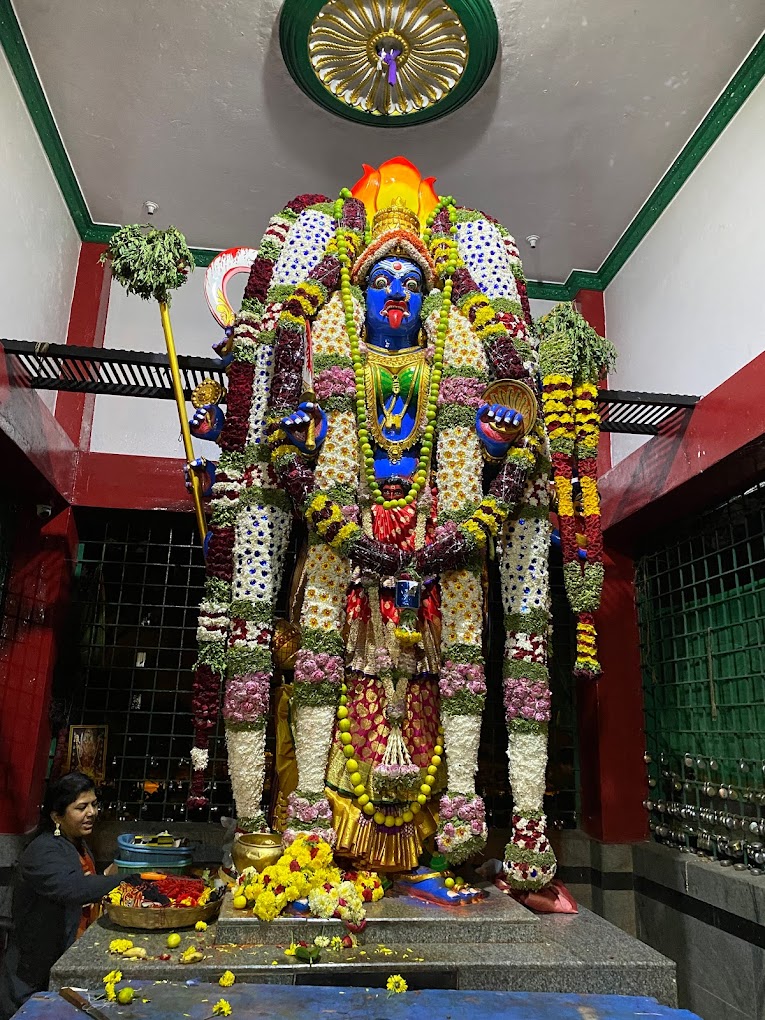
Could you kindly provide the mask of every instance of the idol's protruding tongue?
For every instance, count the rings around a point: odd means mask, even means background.
[[[406,312],[405,306],[402,304],[386,303],[384,310],[387,314],[389,325],[394,329],[400,328],[403,319]]]

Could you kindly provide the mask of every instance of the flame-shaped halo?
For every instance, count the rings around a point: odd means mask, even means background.
[[[362,163],[364,174],[351,190],[353,196],[362,201],[366,208],[370,222],[377,211],[390,207],[397,201],[416,214],[422,224],[438,203],[439,199],[434,189],[435,177],[422,178],[418,169],[408,160],[400,155],[384,162],[377,169]]]
[[[398,254],[415,262],[423,271],[427,288],[431,289],[437,281],[435,265],[419,235],[424,221],[438,204],[439,200],[433,187],[436,179],[432,177],[423,179],[419,171],[409,160],[399,156],[382,163],[377,169],[363,163],[364,174],[351,190],[352,195],[365,204],[368,220],[374,220],[376,213],[396,207],[403,208],[414,214],[419,223],[419,231],[404,229],[383,229],[361,255],[352,270],[354,282],[363,283],[373,264],[380,259],[392,254]]]

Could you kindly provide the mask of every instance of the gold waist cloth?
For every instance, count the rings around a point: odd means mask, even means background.
[[[411,823],[402,826],[395,830],[383,830],[348,799],[327,787],[326,794],[333,812],[333,823],[337,836],[335,851],[336,856],[351,859],[357,867],[378,871],[408,871],[417,867],[423,848],[424,841],[436,832],[437,824],[429,804],[425,805]]]

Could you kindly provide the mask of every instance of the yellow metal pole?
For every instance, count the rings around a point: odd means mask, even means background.
[[[186,459],[189,463],[195,459],[190,430],[187,418],[186,405],[178,364],[168,306],[166,302],[160,302],[159,305],[175,399],[177,406]],[[197,524],[201,539],[203,542],[207,532],[207,526],[203,508],[200,480],[195,472],[189,470],[196,515]]]

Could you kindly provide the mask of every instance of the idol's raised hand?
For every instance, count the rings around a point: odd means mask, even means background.
[[[482,403],[476,411],[475,429],[490,458],[502,458],[510,447],[522,433],[523,423],[523,417],[521,413],[514,409],[503,405]]]
[[[191,434],[196,438],[215,442],[220,436],[225,419],[224,412],[217,404],[208,404],[196,410],[189,422]]]
[[[301,452],[311,455],[317,452],[326,437],[327,427],[327,416],[320,406],[313,402],[307,401],[301,403],[295,412],[281,419],[280,426],[286,434],[289,441]]]

